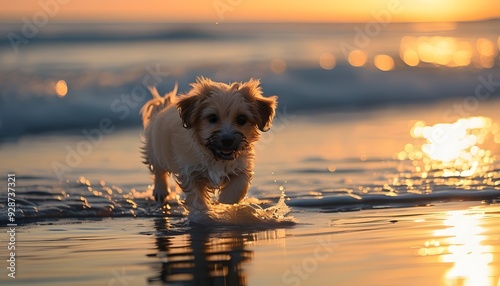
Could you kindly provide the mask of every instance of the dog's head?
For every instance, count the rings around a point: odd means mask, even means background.
[[[231,160],[236,158],[259,138],[260,131],[267,131],[271,126],[277,104],[277,96],[263,97],[259,81],[251,78],[248,82],[227,84],[215,82],[209,79],[201,77],[193,84],[190,92],[180,98],[177,105],[184,127],[193,130],[198,143],[206,146],[216,159]]]

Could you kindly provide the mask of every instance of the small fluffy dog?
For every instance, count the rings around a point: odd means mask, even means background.
[[[253,176],[254,144],[260,137],[260,132],[269,130],[271,126],[277,104],[277,96],[263,97],[259,80],[252,79],[244,83],[223,84],[200,76],[195,83],[191,84],[192,89],[186,95],[176,96],[177,84],[171,93],[161,97],[155,89],[151,89],[154,98],[146,103],[141,110],[145,131],[143,152],[145,161],[154,176],[154,198],[159,203],[163,203],[168,193],[167,176],[172,174],[181,188],[186,194],[185,203],[188,209],[207,210],[211,192],[219,188],[219,202],[228,204],[239,203],[245,196]]]

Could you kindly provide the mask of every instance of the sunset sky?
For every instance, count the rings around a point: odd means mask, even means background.
[[[56,7],[48,4],[51,20],[60,21],[122,21],[181,22],[263,22],[360,22],[373,21],[376,14],[390,15],[390,21],[465,21],[500,17],[500,1],[496,0],[359,0],[352,1],[326,0],[309,1],[295,0],[189,0],[182,1],[164,0],[146,0],[142,1],[122,0],[43,0],[39,1],[3,1],[0,13],[1,21],[20,22],[23,16],[30,19],[44,11],[40,3],[57,3]]]

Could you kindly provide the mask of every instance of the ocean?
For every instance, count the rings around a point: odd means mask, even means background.
[[[329,280],[336,285],[457,285],[498,285],[500,248],[498,229],[500,189],[500,113],[500,24],[498,20],[455,23],[317,23],[313,24],[209,23],[51,23],[28,35],[21,23],[3,23],[0,31],[0,85],[0,183],[5,186],[15,178],[13,188],[2,192],[0,226],[7,230],[15,222],[18,247],[18,279],[12,280],[3,273],[0,281],[15,285],[130,285],[169,284],[178,285],[315,285]],[[160,209],[152,199],[152,179],[141,158],[142,132],[139,109],[151,97],[147,86],[156,86],[161,94],[171,91],[177,82],[180,94],[188,91],[198,75],[224,82],[260,79],[264,95],[277,95],[279,104],[273,126],[257,144],[255,174],[249,194],[242,203],[232,206],[214,206],[210,213],[188,213],[182,206],[183,193],[174,188],[166,206]],[[15,192],[15,210],[9,210],[8,194]],[[14,34],[27,40],[12,45]],[[3,258],[7,248],[2,246],[0,252]],[[476,272],[467,269],[476,264]]]
[[[21,43],[10,39],[9,32],[22,37],[23,24],[3,24],[0,32],[8,36],[0,38],[0,136],[3,140],[35,133],[96,127],[102,118],[109,118],[119,127],[136,126],[140,125],[138,109],[150,96],[145,86],[158,86],[161,92],[169,92],[178,81],[180,92],[186,92],[197,76],[206,76],[222,82],[245,81],[252,77],[261,79],[264,93],[280,95],[280,108],[292,112],[311,112],[352,109],[361,110],[390,105],[427,104],[446,99],[474,96],[476,87],[484,79],[498,74],[498,21],[440,24],[383,23],[367,24],[235,24],[228,23],[210,24],[96,24],[56,23],[41,27],[34,36]],[[56,88],[58,81],[65,89],[65,97],[60,97]],[[377,68],[374,60],[378,55],[379,59]],[[32,116],[24,115],[27,108]]]

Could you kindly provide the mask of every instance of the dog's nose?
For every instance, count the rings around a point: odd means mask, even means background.
[[[232,147],[232,146],[234,142],[234,138],[233,138],[229,136],[225,136],[221,138],[221,142],[223,147],[225,148],[229,148]]]

